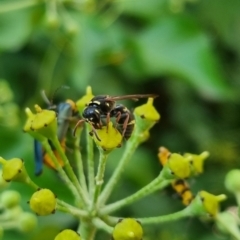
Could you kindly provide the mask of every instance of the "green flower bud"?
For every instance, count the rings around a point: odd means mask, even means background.
[[[203,166],[204,162],[207,158],[209,156],[209,152],[205,151],[203,152],[202,153],[198,155],[189,153],[185,153],[183,156],[189,159],[192,163],[192,174],[195,175],[201,174],[203,171]]]
[[[79,234],[74,231],[70,229],[66,229],[64,230],[57,235],[54,239],[55,240],[81,240],[81,238]]]
[[[77,107],[79,112],[82,112],[83,110],[86,106],[91,100],[94,96],[92,93],[92,89],[89,85],[86,89],[86,95],[85,95],[76,102]]]
[[[185,158],[179,154],[174,153],[169,156],[168,160],[165,164],[163,168],[161,173],[164,178],[168,180],[175,179],[183,179],[188,178],[191,172],[189,161]]]
[[[31,213],[25,212],[23,212],[19,217],[19,222],[18,220],[19,225],[18,227],[20,231],[24,232],[28,232],[34,230],[36,228],[37,224],[37,219],[35,215]]]
[[[27,120],[23,129],[23,131],[29,133],[32,137],[41,142],[45,140],[46,140],[46,138],[37,132],[33,131],[32,128],[32,123],[34,120],[36,116],[36,114],[32,113],[32,112],[28,107],[27,109],[26,107],[25,112],[27,116]]]
[[[35,105],[35,107],[37,114],[36,114],[34,119],[32,122],[31,126],[31,130],[36,132],[40,134],[48,139],[55,139],[55,138],[57,135],[57,121],[56,112],[51,110],[43,110],[37,105]]]
[[[218,214],[216,219],[215,224],[217,228],[220,232],[225,234],[229,234],[229,232],[233,232],[237,234],[234,236],[240,236],[240,233],[238,225],[239,223],[239,219],[236,213],[235,209],[231,208],[226,211],[222,212],[221,212]]]
[[[224,183],[227,190],[233,193],[234,194],[236,194],[240,192],[240,170],[236,169],[232,169],[234,170],[229,171],[226,176],[225,179],[225,183]]]
[[[0,190],[6,188],[8,185],[9,187],[9,182],[7,182],[7,181],[3,179],[2,175],[3,173],[2,174],[2,169],[0,169]]]
[[[112,235],[113,239],[114,240],[142,240],[143,236],[143,230],[141,224],[137,220],[130,218],[124,218],[126,219],[119,220],[119,221],[114,228]]]
[[[2,205],[6,208],[11,208],[16,206],[19,205],[21,197],[19,193],[16,191],[12,190],[8,190],[6,191],[5,191],[1,194],[0,201]]]
[[[48,189],[41,189],[39,190],[33,194],[29,202],[30,204],[30,208],[38,215],[43,216],[51,214],[55,212],[56,204],[57,201],[55,196],[52,191],[51,191]]]
[[[28,182],[29,178],[29,177],[24,166],[24,164],[23,160],[19,158],[15,158],[8,160],[6,160],[1,157],[0,158],[0,164],[4,165],[3,166],[2,171],[2,176],[4,180],[8,182],[10,181],[25,182],[25,183]]]
[[[200,191],[197,195],[193,200],[189,206],[189,208],[191,211],[193,215],[198,216],[209,216],[214,217],[218,214],[219,210],[219,202],[220,202],[226,199],[226,195],[223,194],[216,196],[205,191]]]
[[[108,127],[104,126],[100,129],[96,129],[97,134],[100,140],[100,142],[94,134],[93,135],[94,140],[97,146],[102,148],[105,151],[110,151],[116,148],[116,147],[120,147],[122,142],[122,136],[118,130],[114,127],[112,122],[109,122]]]
[[[157,121],[159,121],[160,117],[160,115],[157,111],[153,105],[153,98],[149,98],[146,104],[144,104],[136,108],[135,108],[134,112],[136,119],[136,132],[144,132],[150,130]]]

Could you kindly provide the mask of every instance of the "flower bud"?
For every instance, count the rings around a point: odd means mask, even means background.
[[[0,169],[0,190],[5,188],[10,185],[9,184],[6,180],[4,180],[2,176],[3,172],[2,174],[2,169]]]
[[[230,171],[229,171],[226,176],[225,179],[225,186],[227,190],[234,194],[236,194],[240,192],[240,170],[238,169],[234,169]]]
[[[34,230],[36,228],[37,224],[37,219],[35,215],[31,213],[25,212],[23,212],[19,217],[19,222],[18,220],[19,225],[18,227],[20,231],[24,232],[28,232]]]
[[[209,152],[205,151],[200,154],[198,156],[197,154],[185,153],[183,156],[189,159],[192,163],[192,174],[195,175],[201,174],[203,171],[203,166],[204,162],[207,158],[209,156]]]
[[[19,193],[17,191],[11,190],[7,190],[3,192],[0,197],[0,201],[2,205],[6,208],[11,208],[17,206],[15,205],[19,205],[21,197]]]
[[[219,210],[219,202],[220,202],[226,199],[226,195],[223,194],[216,196],[205,191],[200,191],[197,195],[193,200],[189,206],[189,208],[191,211],[193,215],[198,216],[209,216],[214,217],[218,214]]]
[[[29,177],[27,174],[26,169],[25,169],[23,160],[19,158],[13,158],[9,160],[6,160],[0,157],[0,164],[4,165],[3,166],[2,171],[2,176],[5,181],[10,182],[8,181],[26,182],[28,181]]]
[[[135,108],[134,112],[136,119],[136,132],[144,132],[150,130],[157,121],[159,121],[160,117],[160,115],[157,111],[153,105],[153,98],[149,98],[146,104],[144,104],[136,108]]]
[[[55,212],[56,204],[56,198],[52,191],[51,191],[48,189],[41,189],[39,190],[33,194],[29,202],[30,203],[30,207],[37,215],[42,216],[48,215],[53,213]]]
[[[32,123],[34,120],[36,116],[36,114],[32,113],[32,111],[28,108],[26,108],[25,111],[27,116],[27,120],[23,129],[23,131],[29,133],[32,137],[41,142],[45,140],[46,138],[37,132],[33,131],[32,128]]]
[[[43,110],[37,105],[35,105],[35,108],[37,113],[34,118],[31,125],[31,130],[40,134],[48,139],[55,139],[55,138],[57,135],[57,121],[56,112],[51,110]]]
[[[141,224],[136,220],[132,218],[127,218],[119,220],[119,221],[114,228],[114,229],[112,234],[113,240],[142,240],[143,238],[143,230]]]
[[[163,168],[161,173],[164,178],[168,180],[175,179],[184,179],[188,177],[189,177],[191,171],[190,170],[190,165],[188,160],[179,154],[174,153],[169,156],[168,160],[165,164]]]
[[[223,212],[221,212],[219,213],[216,219],[215,224],[217,228],[220,232],[225,234],[229,234],[229,232],[236,233],[235,236],[240,236],[240,233],[238,225],[239,223],[239,217],[237,216],[236,209],[231,208]]]
[[[86,106],[91,100],[94,96],[92,93],[92,89],[89,85],[86,89],[86,95],[85,95],[76,102],[77,107],[79,112],[82,112],[83,110]]]
[[[53,239],[56,240],[81,240],[81,239],[80,235],[76,232],[70,229],[66,229],[62,231]]]
[[[100,142],[94,134],[93,135],[94,140],[97,146],[102,148],[105,151],[110,151],[117,147],[120,147],[122,142],[122,136],[118,130],[114,127],[112,122],[109,122],[108,127],[106,126],[104,126],[100,129],[96,129],[96,132],[100,140]]]

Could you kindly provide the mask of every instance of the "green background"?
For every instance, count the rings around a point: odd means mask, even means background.
[[[24,110],[27,106],[33,109],[35,102],[47,108],[39,91],[44,90],[49,98],[55,103],[70,98],[76,101],[85,93],[86,86],[91,85],[94,95],[102,94],[115,95],[156,93],[160,96],[155,100],[155,105],[161,115],[161,119],[151,131],[151,138],[139,148],[125,171],[119,186],[112,196],[112,201],[129,195],[152,180],[162,170],[157,158],[158,147],[164,146],[175,152],[182,153],[186,152],[200,153],[206,150],[210,152],[210,156],[205,165],[205,172],[195,179],[190,179],[189,183],[194,194],[201,190],[205,190],[217,195],[223,193],[228,194],[228,200],[221,205],[223,209],[236,204],[232,195],[228,193],[224,187],[224,178],[228,170],[239,167],[240,117],[240,100],[239,96],[240,80],[240,2],[236,0],[117,0],[113,1],[103,0],[95,1],[51,0],[47,1],[25,0],[12,1],[8,0],[0,0],[0,78],[3,83],[0,87],[1,96],[0,125],[0,155],[6,158],[19,157],[23,158],[30,175],[39,185],[53,189],[59,197],[67,201],[73,201],[64,187],[56,189],[56,185],[64,184],[54,172],[45,168],[41,177],[34,177],[33,139],[22,131],[26,118]],[[200,240],[219,239],[219,234],[210,223],[195,219],[187,219],[177,222],[146,227],[144,240],[153,239],[189,240],[196,238]],[[143,217],[167,214],[182,209],[181,201],[169,190],[156,193],[116,213],[117,216]],[[16,231],[6,231],[4,239],[51,240],[59,230],[68,227],[74,228],[78,225],[74,219],[66,214],[57,213],[48,217],[39,217],[39,228],[31,234],[23,234]],[[21,191],[23,208],[29,210],[27,203],[31,195],[32,190],[22,184],[12,183],[10,187]],[[123,149],[118,149],[111,155],[107,166],[106,179],[110,176],[115,167]],[[130,100],[123,103],[132,110],[139,104]],[[110,239],[103,232],[99,232],[95,240]],[[62,85],[70,86],[67,90],[61,89],[52,97],[55,90]],[[6,81],[13,94],[6,93]]]

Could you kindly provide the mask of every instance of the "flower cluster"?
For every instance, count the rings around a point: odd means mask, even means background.
[[[154,107],[154,99],[151,95],[145,104],[139,106],[132,112],[124,106],[116,107],[114,98],[107,96],[94,97],[92,90],[89,86],[85,95],[75,103],[64,102],[63,107],[54,109],[43,109],[35,104],[35,114],[28,107],[26,110],[27,120],[23,130],[35,139],[35,159],[38,169],[42,169],[43,163],[55,169],[59,176],[71,193],[75,203],[69,203],[56,196],[53,189],[42,188],[35,184],[29,176],[25,168],[25,162],[19,158],[14,158],[7,160],[1,157],[0,162],[2,166],[2,175],[3,181],[0,181],[1,187],[12,181],[24,183],[31,187],[34,191],[28,202],[30,208],[35,214],[23,212],[20,206],[20,193],[6,191],[1,195],[0,205],[4,210],[3,218],[16,222],[15,228],[25,231],[31,230],[37,224],[36,216],[46,216],[59,211],[72,215],[79,221],[78,229],[74,230],[68,229],[63,230],[55,236],[55,240],[67,239],[72,240],[93,240],[97,230],[102,230],[109,234],[113,240],[143,240],[143,229],[146,224],[158,224],[191,216],[211,218],[221,228],[233,235],[233,230],[229,228],[224,216],[220,212],[219,203],[227,197],[222,194],[217,196],[202,190],[194,197],[186,180],[191,177],[195,177],[202,173],[205,159],[210,155],[207,151],[198,154],[184,153],[186,154],[172,153],[165,147],[160,147],[158,155],[159,160],[163,166],[158,175],[148,184],[131,195],[112,203],[107,202],[112,193],[121,179],[124,170],[138,146],[150,137],[150,130],[160,119],[160,115]],[[132,216],[119,220],[119,216],[114,217],[114,212],[168,186],[171,185],[182,198],[185,208],[178,212],[167,215],[141,218],[136,219]],[[105,179],[105,168],[113,150],[122,146],[124,144],[125,150],[121,158],[118,162],[112,175],[109,179]],[[225,183],[228,189],[237,194],[240,188],[233,179],[240,173],[234,172]],[[70,161],[65,151],[68,147],[68,133],[70,131],[73,142],[74,162]],[[80,138],[85,137],[87,145],[87,158],[83,158],[79,150]],[[97,170],[94,155],[94,143],[99,151],[99,160]],[[7,228],[7,224],[3,224],[0,232]],[[86,125],[85,136],[83,129]],[[75,132],[75,138],[72,137]],[[81,113],[84,118],[80,117]]]

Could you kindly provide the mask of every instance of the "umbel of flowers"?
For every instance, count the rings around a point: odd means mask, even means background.
[[[0,185],[6,187],[7,182],[16,181],[27,185],[33,189],[33,194],[29,198],[29,208],[38,216],[46,217],[51,214],[56,214],[60,211],[73,216],[78,222],[78,229],[64,229],[56,235],[55,240],[94,240],[98,230],[105,231],[114,240],[141,240],[144,236],[144,226],[148,224],[159,224],[170,221],[174,221],[187,217],[205,217],[210,218],[229,234],[240,240],[239,232],[232,228],[219,211],[219,203],[227,197],[222,194],[217,196],[202,190],[194,197],[186,180],[191,177],[195,177],[203,172],[204,161],[210,155],[206,151],[200,154],[184,153],[186,154],[172,153],[162,146],[159,150],[158,157],[162,165],[157,176],[149,183],[130,195],[111,203],[107,201],[122,178],[124,170],[137,148],[150,137],[150,130],[160,119],[160,115],[154,106],[154,98],[149,98],[146,103],[135,108],[134,113],[134,119],[129,120],[126,110],[117,114],[115,118],[110,117],[110,114],[101,114],[99,102],[94,102],[94,113],[96,118],[82,119],[81,114],[94,97],[91,87],[87,87],[86,95],[77,101],[74,107],[78,109],[78,114],[73,113],[70,106],[66,103],[65,107],[69,110],[66,118],[61,119],[63,112],[58,112],[54,109],[43,109],[35,104],[35,113],[30,108],[26,109],[27,119],[23,129],[41,145],[44,158],[39,160],[43,163],[47,154],[49,165],[56,170],[62,180],[63,186],[69,189],[74,199],[74,204],[69,203],[55,195],[54,189],[47,189],[34,183],[25,169],[25,162],[19,158],[14,158],[7,160],[1,157],[0,162],[2,166],[2,177],[5,183]],[[185,207],[180,211],[166,215],[138,218],[131,216],[124,218],[114,216],[114,212],[123,208],[153,193],[163,189],[171,185],[182,198]],[[1,203],[8,212],[18,208],[17,214],[10,214],[9,221],[16,221],[15,225],[2,224],[0,214],[0,235],[7,229],[18,229],[22,231],[31,230],[36,224],[36,216],[22,211],[19,204],[21,196],[16,192],[6,196],[7,190],[1,194]],[[115,170],[110,178],[106,179],[104,175],[106,166],[113,150],[124,145],[125,149],[123,154],[116,164]],[[73,154],[75,158],[73,167],[66,155],[64,144],[68,134],[62,131],[67,128],[71,132],[75,132]],[[83,147],[79,147],[81,137],[85,138],[87,157],[83,159],[80,151]],[[97,169],[95,169],[94,146],[99,149],[99,157]],[[122,131],[128,127],[132,132],[128,132],[131,136],[126,142]],[[73,129],[76,124],[72,124],[73,118],[75,123],[80,120],[77,128]],[[124,121],[119,121],[124,113]],[[59,135],[64,135],[64,139],[59,139]],[[96,125],[97,120],[102,123]],[[18,220],[25,219],[25,221]]]

